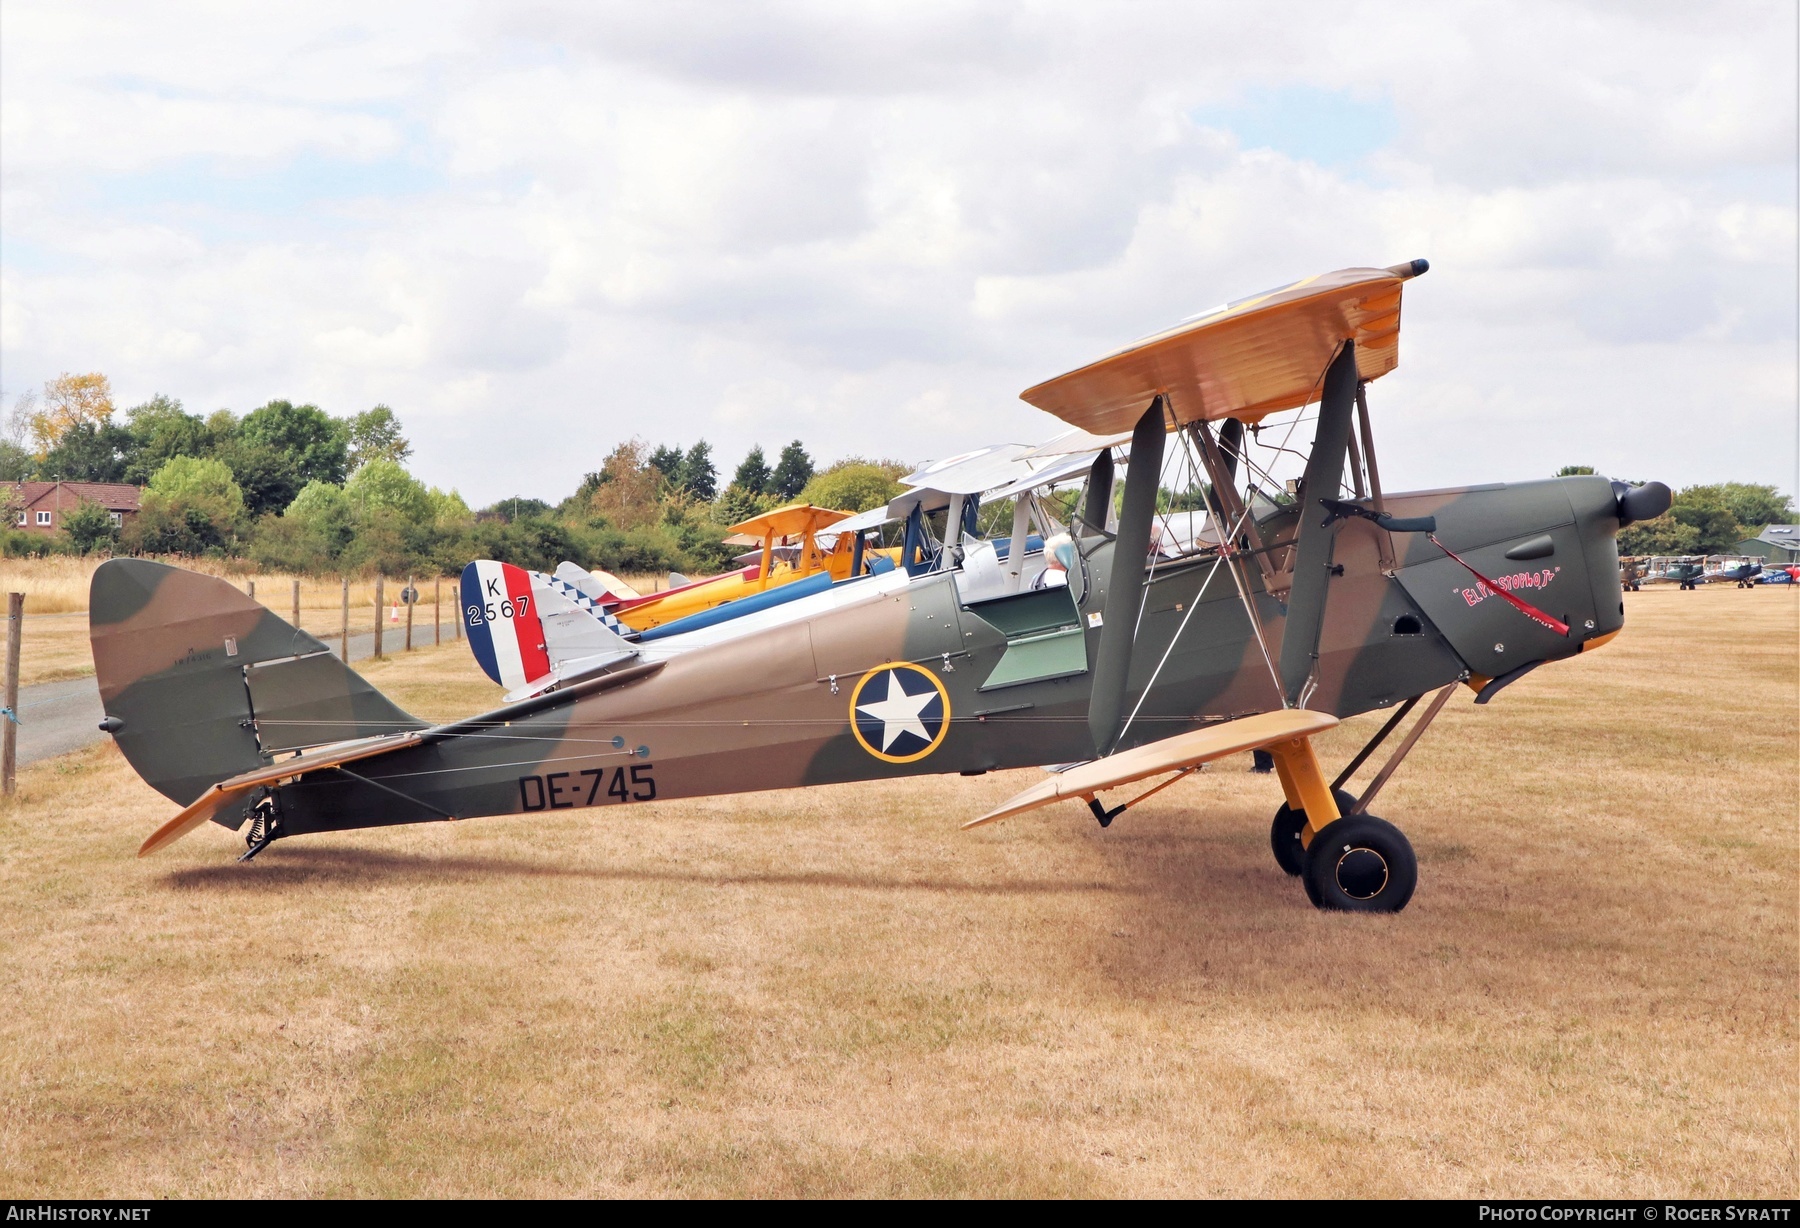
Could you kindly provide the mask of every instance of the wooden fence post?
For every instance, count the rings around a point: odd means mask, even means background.
[[[346,665],[349,661],[350,605],[350,582],[347,576],[342,579],[342,605],[341,658]]]
[[[300,612],[301,606],[301,582],[296,578],[292,583],[292,599],[293,625],[297,630],[302,622]]]
[[[434,646],[441,645],[441,600],[442,580],[440,576],[434,582]]]
[[[254,579],[247,582],[247,596],[255,601],[256,592]]]
[[[456,642],[462,641],[463,613],[461,601],[460,579],[453,582],[453,637]]]
[[[375,580],[374,601],[375,614],[373,652],[373,657],[379,661],[383,655],[384,577],[378,575]]]
[[[0,794],[10,797],[15,792],[17,716],[24,593],[14,592],[8,595],[3,701],[5,712],[0,718]]]
[[[405,651],[410,652],[413,648],[413,633],[414,611],[416,603],[416,592],[412,576],[407,576],[401,596],[406,608],[405,635]]]

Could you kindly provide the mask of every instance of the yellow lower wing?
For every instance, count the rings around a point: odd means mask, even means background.
[[[963,825],[964,829],[1007,818],[1069,798],[1090,798],[1095,793],[1166,772],[1181,771],[1224,756],[1322,732],[1340,724],[1337,718],[1328,714],[1298,709],[1265,712],[1182,734],[1081,765],[1047,779],[1013,796],[996,809]]]

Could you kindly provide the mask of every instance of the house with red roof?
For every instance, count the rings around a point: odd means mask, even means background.
[[[64,514],[73,511],[83,502],[96,503],[108,511],[115,526],[122,526],[139,513],[141,505],[141,488],[132,484],[71,481],[26,481],[0,483],[0,506],[11,512],[12,528],[48,534],[61,530]]]

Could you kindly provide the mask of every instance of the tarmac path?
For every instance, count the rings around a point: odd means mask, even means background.
[[[24,686],[19,689],[17,761],[21,766],[74,751],[101,741],[107,735],[97,727],[104,714],[94,676]],[[351,662],[373,656],[374,634],[351,635]],[[391,656],[404,641],[402,628],[389,628],[384,631],[384,650]],[[415,625],[414,638],[429,643],[431,628]],[[445,621],[444,642],[451,642],[452,627]],[[335,637],[329,643],[334,653],[338,651]]]

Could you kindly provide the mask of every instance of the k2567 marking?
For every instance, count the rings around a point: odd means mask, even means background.
[[[628,767],[596,768],[519,777],[519,784],[522,806],[525,811],[589,807],[655,800],[657,794],[652,764],[639,764]]]
[[[510,599],[501,599],[498,604],[490,603],[484,607],[472,604],[467,607],[467,625],[472,627],[487,623],[494,623],[502,619],[525,618],[531,599],[526,595],[520,595],[515,602]]]

